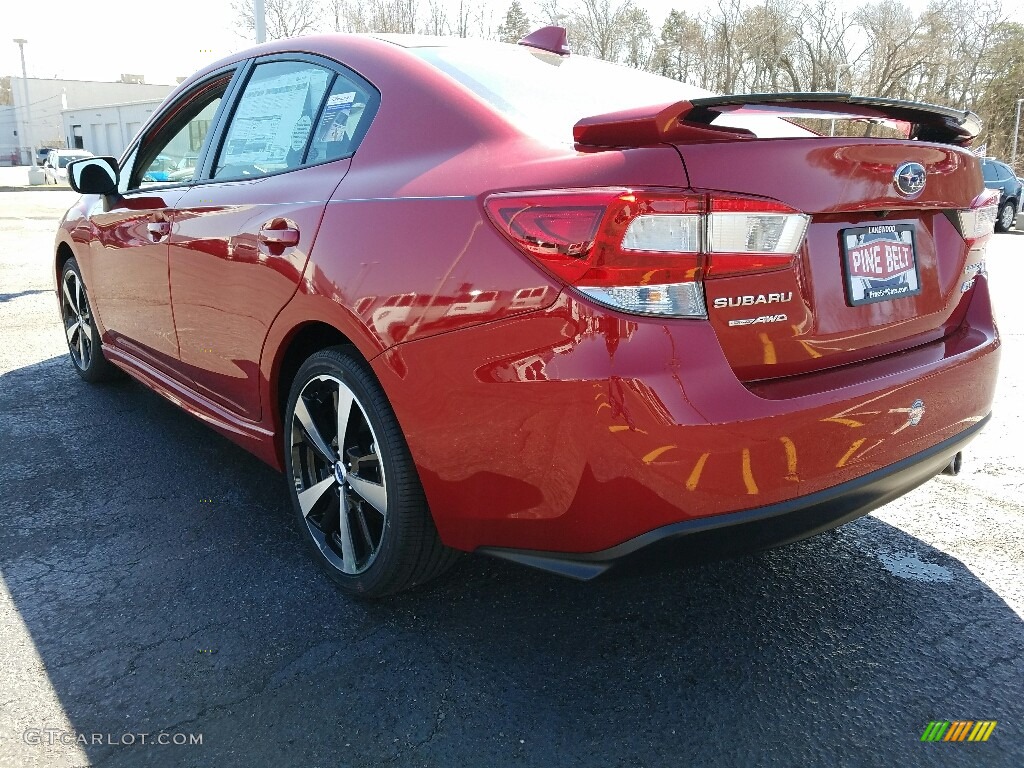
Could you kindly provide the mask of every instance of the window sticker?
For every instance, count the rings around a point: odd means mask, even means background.
[[[328,72],[319,68],[307,68],[299,71],[287,72],[251,81],[240,101],[231,125],[220,167],[259,164],[269,169],[299,166],[315,113],[327,85]]]
[[[355,101],[356,91],[330,95],[321,120],[317,142],[333,142],[345,140],[347,124]]]

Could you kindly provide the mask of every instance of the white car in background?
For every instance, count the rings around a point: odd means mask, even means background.
[[[76,149],[72,150],[64,149],[51,150],[43,164],[46,184],[68,184],[67,166],[71,161],[91,157],[92,153],[85,150]]]

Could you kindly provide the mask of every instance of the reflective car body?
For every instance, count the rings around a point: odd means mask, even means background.
[[[434,40],[327,35],[271,43],[214,64],[181,84],[122,158],[122,187],[116,195],[83,197],[68,213],[57,234],[56,274],[71,255],[79,260],[108,359],[271,465],[282,468],[283,402],[303,357],[323,346],[348,342],[367,360],[398,417],[442,542],[576,575],[592,576],[616,558],[660,538],[728,526],[751,529],[757,546],[790,541],[865,513],[940,472],[990,415],[1000,343],[989,304],[982,232],[964,229],[985,194],[976,158],[953,142],[834,138],[771,126],[763,136],[657,127],[640,105],[615,102],[571,117],[560,141],[543,113],[562,108],[539,98],[536,116],[498,108],[485,76],[475,80],[459,49]],[[709,229],[714,205],[767,207],[807,226],[793,256],[694,283],[706,311],[687,316],[623,309],[574,285],[540,257],[531,257],[490,210],[525,193],[558,200],[572,213],[581,194],[617,200],[634,193],[679,201]],[[231,138],[232,108],[254,66],[271,61],[308,62],[358,82],[364,111],[352,151],[283,169],[254,163],[220,181],[218,147],[237,146],[243,155],[273,150]],[[892,223],[913,228],[915,292],[852,306],[844,279],[843,234]],[[191,178],[130,188],[147,143],[196,92],[218,81],[225,89]],[[495,71],[511,62],[569,72],[574,60],[527,48],[487,44]],[[928,181],[912,200],[896,192],[893,175],[908,161],[922,166]],[[664,104],[703,96],[665,83]],[[572,124],[604,110],[620,116],[584,124],[573,143]],[[275,231],[298,232],[287,244],[266,236]]]
[[[986,188],[998,190],[1000,195],[999,200],[999,212],[996,223],[997,231],[1006,231],[1012,227],[1021,205],[1022,193],[1024,185],[1009,165],[993,158],[985,158],[981,160],[983,177]]]

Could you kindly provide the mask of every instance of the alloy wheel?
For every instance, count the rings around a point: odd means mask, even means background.
[[[1015,212],[1013,206],[1009,204],[1005,204],[1000,213],[1001,219],[1001,225],[1004,230],[1008,230],[1013,226],[1015,218]]]
[[[388,517],[388,486],[384,464],[378,452],[379,441],[362,405],[349,387],[335,376],[321,375],[309,379],[300,392],[293,411],[290,440],[292,477],[303,519],[315,543],[330,564],[343,574],[357,576],[370,568],[382,547]]]
[[[89,369],[93,354],[92,341],[92,317],[85,289],[79,276],[74,270],[68,269],[64,274],[62,285],[61,307],[67,341],[72,360],[78,369],[84,371]]]

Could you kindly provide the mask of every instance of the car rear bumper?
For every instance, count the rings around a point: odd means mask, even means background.
[[[684,538],[696,540],[707,551],[713,551],[723,544],[728,551],[757,550],[785,545],[834,528],[856,519],[905,494],[942,472],[986,424],[989,416],[965,431],[930,448],[887,467],[841,485],[774,505],[698,519],[687,520],[660,527],[603,551],[588,553],[565,553],[484,547],[476,551],[520,564],[583,580],[595,578],[620,561],[646,548]]]
[[[601,558],[675,532],[725,528],[751,517],[778,528],[781,542],[839,524],[903,493],[943,469],[961,437],[972,435],[992,410],[1000,347],[984,276],[977,279],[960,329],[942,340],[862,363],[747,385],[736,378],[709,323],[623,316],[581,302],[566,293],[546,310],[391,347],[371,362],[402,424],[442,541],[458,549],[552,554],[555,561],[590,562],[573,555]],[[825,505],[842,507],[831,520]]]

